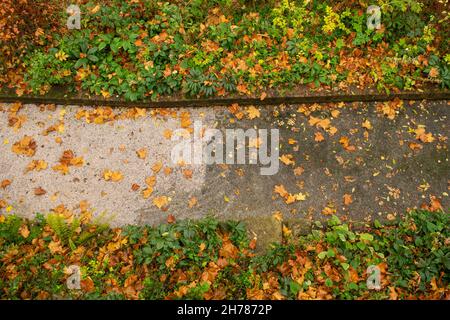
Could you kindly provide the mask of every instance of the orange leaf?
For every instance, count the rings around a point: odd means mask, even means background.
[[[4,180],[0,183],[0,187],[3,189],[7,189],[5,188],[8,187],[11,183],[11,181],[6,179]]]
[[[46,194],[46,192],[43,188],[39,187],[34,189],[34,193],[36,196],[40,196]]]
[[[349,205],[352,203],[353,203],[352,195],[348,194],[344,194],[343,199],[344,205],[348,206]]]
[[[282,161],[285,165],[295,165],[295,161],[292,160],[293,156],[290,154],[286,154],[288,155],[283,155],[279,158],[281,162]]]
[[[317,142],[320,142],[325,140],[323,135],[319,132],[317,132],[316,131],[315,136],[314,140]]]
[[[148,153],[148,152],[147,148],[142,148],[136,151],[137,155],[140,159],[145,159],[147,157]]]
[[[283,185],[276,185],[274,188],[274,192],[278,194],[282,197],[284,198],[284,197],[288,195],[288,193]]]
[[[189,169],[185,169],[182,171],[185,178],[187,179],[191,179],[192,177],[193,171]]]
[[[192,199],[191,197],[188,203],[189,208],[193,208],[196,204],[197,206],[198,201],[196,197],[192,197]]]

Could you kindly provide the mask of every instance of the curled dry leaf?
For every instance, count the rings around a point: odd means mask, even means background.
[[[46,194],[47,193],[46,190],[42,189],[44,188],[39,187],[34,189],[34,194],[37,196],[41,196]]]

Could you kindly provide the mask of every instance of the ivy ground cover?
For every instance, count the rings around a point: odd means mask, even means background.
[[[0,3],[1,83],[2,89],[13,89],[20,95],[25,93],[44,94],[53,87],[58,86],[108,98],[115,95],[133,101],[146,98],[157,99],[163,96],[207,97],[234,94],[255,95],[263,99],[270,90],[294,89],[300,86],[314,90],[330,89],[343,91],[372,88],[382,91],[422,89],[426,86],[448,88],[450,84],[448,41],[448,14],[445,10],[445,1],[338,1],[266,1],[262,4],[245,0],[181,1],[160,2],[135,0],[73,1],[80,7],[80,29],[68,30],[66,7],[59,1],[8,1]],[[381,24],[372,30],[366,23],[371,16],[366,9],[373,4],[378,5],[381,13]]]

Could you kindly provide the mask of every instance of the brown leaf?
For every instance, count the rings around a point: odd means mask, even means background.
[[[182,171],[185,178],[187,179],[191,179],[192,177],[193,171],[189,169],[185,169]]]
[[[34,194],[37,196],[41,196],[46,194],[47,193],[43,188],[39,187],[34,189]]]
[[[176,219],[175,218],[172,214],[169,214],[167,218],[167,223],[171,224],[175,223]]]

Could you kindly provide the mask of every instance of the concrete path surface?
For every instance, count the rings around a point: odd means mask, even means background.
[[[29,217],[38,212],[91,210],[97,215],[102,214],[112,225],[135,224],[154,224],[166,221],[169,214],[177,219],[194,218],[211,215],[224,219],[245,218],[256,224],[264,217],[282,216],[286,219],[327,219],[332,213],[350,220],[392,219],[409,208],[433,205],[449,208],[449,154],[448,145],[450,108],[448,102],[418,102],[394,101],[390,103],[306,105],[260,107],[219,107],[169,110],[117,109],[64,106],[46,106],[7,104],[0,106],[0,212],[15,213]],[[172,141],[174,136],[192,137],[196,120],[202,123],[201,137],[207,129],[216,128],[226,136],[226,129],[279,129],[279,171],[273,175],[261,175],[262,164],[190,164],[172,161],[171,154],[179,141]],[[247,140],[246,145],[236,146],[248,150],[249,144],[258,150],[263,142],[258,138]]]

